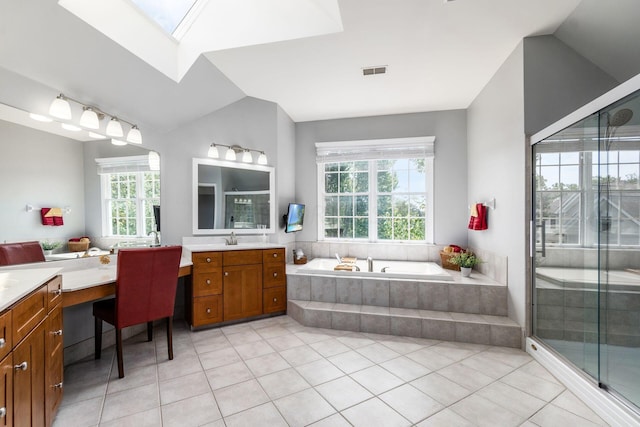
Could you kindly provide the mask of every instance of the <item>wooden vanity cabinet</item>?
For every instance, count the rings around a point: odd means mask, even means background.
[[[197,252],[192,254],[193,268],[193,283],[186,287],[187,319],[192,327],[207,325],[228,321],[244,319],[286,310],[286,280],[285,253],[283,248],[276,249],[234,250],[214,252]]]
[[[4,339],[5,347],[0,344],[0,352],[6,351],[5,346],[12,350],[0,361],[0,426],[35,426],[39,427],[51,426],[57,409],[62,399],[63,352],[62,329],[61,276],[55,278],[29,294],[0,314],[0,338]]]

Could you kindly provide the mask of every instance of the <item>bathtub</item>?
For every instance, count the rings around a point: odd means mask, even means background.
[[[355,271],[333,270],[338,263],[336,258],[315,258],[306,264],[301,266],[296,270],[300,274],[329,274],[343,276],[378,277],[390,279],[396,278],[401,279],[436,280],[453,281],[453,277],[436,263],[432,262],[394,261],[373,260],[373,272],[368,272],[367,259],[358,260],[356,264],[361,271]]]

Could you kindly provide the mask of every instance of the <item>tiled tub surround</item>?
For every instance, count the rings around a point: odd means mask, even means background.
[[[316,242],[302,241],[286,243],[287,251],[287,263],[293,263],[293,249],[302,249],[309,259],[316,258],[335,258],[336,253],[343,257],[348,256],[363,259],[371,256],[376,264],[378,260],[402,261],[433,262],[440,264],[440,252],[445,245],[401,243],[365,243],[320,241]],[[501,284],[507,285],[507,257],[490,251],[472,249],[484,262],[474,268],[492,280]]]
[[[462,278],[458,272],[452,272],[453,281],[388,280],[358,276],[356,271],[352,277],[325,275],[310,275],[293,265],[288,265],[287,273],[288,289],[288,315],[307,326],[364,332],[504,346],[520,348],[522,332],[520,326],[507,317],[507,287],[477,273],[473,273],[471,278]]]

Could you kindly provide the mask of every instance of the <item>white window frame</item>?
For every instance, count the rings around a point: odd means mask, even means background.
[[[317,199],[318,241],[329,241],[344,242],[351,241],[377,243],[418,243],[434,244],[434,149],[435,137],[431,136],[420,137],[349,141],[320,142],[316,143],[317,159]],[[375,160],[388,159],[409,159],[412,158],[425,159],[425,200],[426,206],[425,217],[425,240],[377,240],[377,176]],[[368,239],[326,238],[324,226],[325,200],[325,169],[325,163],[353,161],[370,161],[369,169],[369,235]]]

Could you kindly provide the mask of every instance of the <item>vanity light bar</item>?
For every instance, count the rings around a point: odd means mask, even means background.
[[[238,145],[231,145],[231,146],[222,144],[212,143],[208,150],[207,156],[211,158],[220,158],[220,152],[218,147],[225,147],[226,149],[224,159],[231,161],[235,161],[239,159],[245,163],[253,163],[253,157],[251,153],[252,151],[259,154],[257,161],[258,164],[263,165],[267,165],[268,161],[267,157],[264,151],[253,149],[245,148]],[[243,154],[238,156],[239,152]]]
[[[106,136],[120,138],[124,136],[124,132],[122,127],[122,123],[128,124],[130,128],[126,136],[126,141],[133,144],[142,144],[142,135],[137,125],[105,112],[97,108],[83,103],[60,93],[52,102],[48,113],[52,116],[64,120],[71,120],[72,116],[70,100],[82,107],[82,114],[79,120],[80,126],[90,129],[95,130],[99,129],[100,124],[100,120],[106,117],[111,117],[105,129]]]

